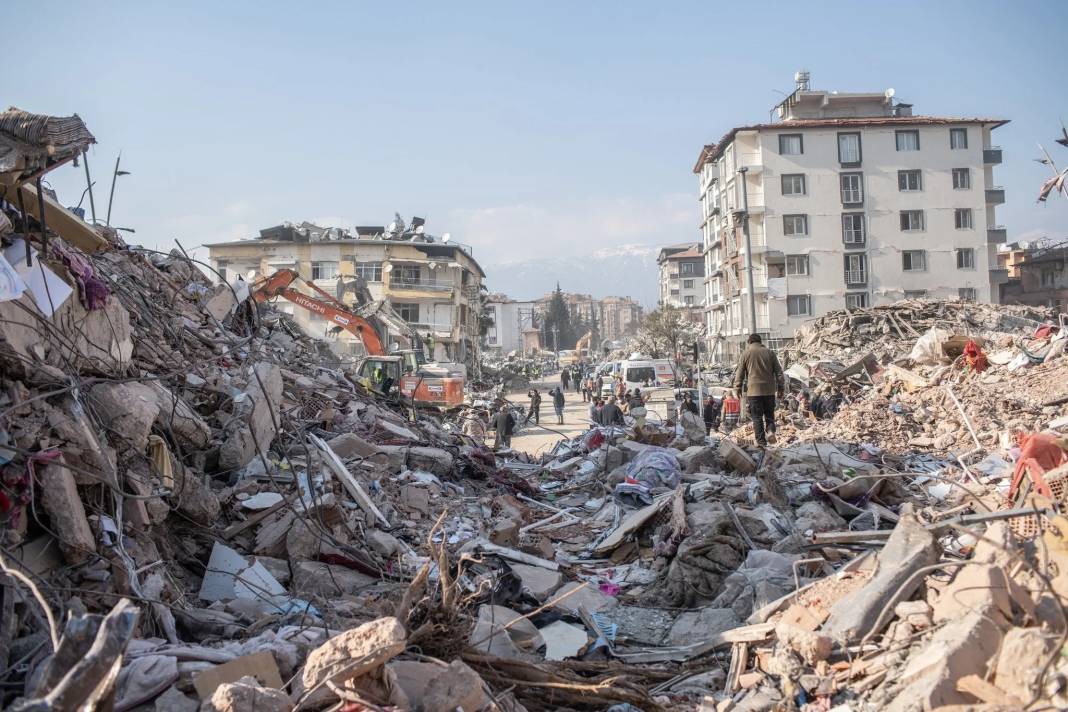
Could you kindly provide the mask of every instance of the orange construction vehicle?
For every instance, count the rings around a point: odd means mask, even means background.
[[[395,385],[404,397],[411,399],[414,405],[447,409],[461,407],[464,395],[464,372],[427,363],[420,336],[384,301],[372,302],[365,289],[358,292],[365,303],[355,311],[327,292],[301,277],[294,270],[282,269],[253,285],[252,297],[259,303],[280,297],[317,314],[356,336],[364,346],[367,353],[356,367],[356,380],[367,388],[389,395]],[[391,327],[410,342],[410,348],[386,353],[387,327]],[[300,280],[322,298],[315,298],[296,290],[291,285]]]

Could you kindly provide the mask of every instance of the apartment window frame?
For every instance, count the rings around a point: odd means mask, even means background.
[[[419,323],[420,307],[418,302],[395,302],[391,304],[394,311],[407,323]]]
[[[842,234],[843,244],[849,246],[862,246],[866,245],[866,217],[864,213],[860,212],[848,212],[842,214]],[[856,225],[856,221],[859,217],[859,230],[860,240],[850,239],[850,235],[855,236],[857,232]]]
[[[787,214],[783,216],[783,233],[785,237],[805,237],[809,236],[809,231],[808,218],[807,214]],[[801,232],[794,229],[798,224],[801,226]],[[788,226],[794,226],[789,231]]]
[[[807,195],[807,184],[806,175],[802,173],[795,173],[791,174],[782,174],[781,179],[781,192],[783,196],[803,196]],[[790,191],[786,190],[789,184]],[[799,186],[799,190],[793,189]]]
[[[353,261],[354,276],[364,279],[365,282],[372,283],[381,283],[383,280],[383,262],[379,261]]]
[[[861,165],[862,161],[862,140],[860,132],[839,132],[837,136],[838,156],[838,160],[841,166],[846,167],[856,167]],[[856,160],[844,160],[843,153],[843,139],[854,138],[856,139]]]
[[[921,232],[925,231],[925,215],[923,209],[919,210],[903,210],[899,212],[899,227],[902,232]],[[914,221],[913,218],[919,218]]]
[[[798,295],[787,295],[787,313],[788,317],[800,317],[812,315],[812,298],[810,294],[802,294]]]
[[[869,304],[868,295],[867,291],[857,291],[853,292],[845,292],[845,307],[851,310],[868,308]],[[850,304],[852,299],[854,303]]]
[[[902,258],[902,272],[927,272],[927,256],[925,250],[904,250],[901,252]]]
[[[974,271],[976,269],[975,248],[956,248],[955,251],[956,266],[958,270],[970,270]]]
[[[840,178],[840,197],[843,206],[856,206],[864,204],[864,186],[863,173],[859,172],[847,172],[839,174]],[[847,183],[855,183],[856,184],[847,188]]]
[[[919,131],[916,129],[895,130],[895,147],[898,152],[906,152],[919,151],[921,147]],[[914,147],[910,146],[910,141],[903,141],[903,139],[909,139],[914,137],[915,141]]]
[[[337,261],[323,260],[319,260],[311,262],[311,277],[312,281],[337,279],[340,274],[339,264]],[[331,270],[328,266],[333,266]]]
[[[950,150],[968,150],[968,132],[966,127],[949,128],[950,146]]]
[[[971,190],[971,169],[966,167],[962,168],[953,168],[951,172],[952,178],[952,186],[954,190]],[[959,179],[963,177],[963,181]]]
[[[695,299],[692,295],[688,295],[683,297],[683,301],[685,306],[695,306]]]
[[[899,192],[922,192],[923,188],[923,184],[922,171],[918,169],[898,170],[898,186]]]
[[[682,279],[682,289],[694,289],[694,279]]]
[[[694,262],[681,262],[680,265],[679,275],[695,275],[697,271]]]
[[[844,280],[847,285],[852,284],[866,284],[868,280],[868,261],[866,253],[847,253],[843,255]],[[850,279],[849,273],[860,273],[860,279]]]
[[[804,277],[811,276],[810,256],[806,254],[789,254],[785,256],[785,272],[786,276],[793,276]]]
[[[955,229],[960,230],[970,230],[974,229],[974,211],[970,208],[954,208],[954,219]]]
[[[966,302],[978,302],[978,294],[976,288],[972,287],[962,287],[958,289],[958,300]]]
[[[904,290],[904,299],[920,299],[927,298],[928,294],[928,290],[924,289],[917,290]]]
[[[804,155],[803,134],[799,133],[783,133],[778,135],[779,155]],[[797,151],[795,152],[786,150],[793,138],[797,140]]]

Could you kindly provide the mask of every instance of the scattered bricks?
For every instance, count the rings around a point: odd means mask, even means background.
[[[830,616],[824,627],[824,632],[834,638],[852,642],[857,640],[869,633],[874,625],[885,607],[895,595],[910,596],[922,583],[922,578],[918,577],[906,588],[901,588],[916,571],[937,561],[939,556],[939,548],[933,535],[912,514],[905,514],[901,518],[878,557],[876,571],[872,578],[861,588],[846,595],[832,607]]]
[[[957,690],[956,681],[970,674],[984,675],[989,661],[998,651],[1002,637],[1000,628],[990,617],[973,612],[957,618],[938,630],[926,646],[909,657],[899,679],[905,685],[886,708],[887,712],[920,712],[944,705],[972,703],[973,697]]]
[[[53,461],[38,468],[41,503],[50,520],[51,527],[58,537],[64,558],[68,564],[83,564],[96,550],[94,537],[90,527],[71,471],[66,467],[64,459],[61,455]]]
[[[514,548],[518,546],[519,540],[519,523],[510,519],[496,520],[492,526],[489,533],[489,539],[492,543],[509,548]]]
[[[225,683],[216,688],[210,699],[201,704],[200,712],[290,712],[293,707],[288,695],[280,690],[262,687],[254,677],[246,676],[235,682]]]
[[[905,601],[898,603],[895,607],[895,615],[900,619],[907,622],[915,629],[924,629],[930,627],[933,622],[932,614],[933,610],[931,606],[925,601],[921,600],[915,601]]]
[[[152,427],[159,414],[159,406],[157,393],[151,386],[137,382],[127,382],[117,383],[105,382],[93,386],[89,392],[90,403],[107,430],[113,443],[118,442],[127,443],[137,451],[144,453]]]
[[[301,675],[303,690],[309,690],[328,678],[339,684],[375,670],[402,652],[405,648],[406,636],[404,627],[395,617],[384,617],[344,632],[332,638],[309,654]]]

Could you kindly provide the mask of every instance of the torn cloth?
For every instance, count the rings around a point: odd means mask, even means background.
[[[54,241],[51,245],[55,257],[62,261],[75,279],[79,288],[80,301],[87,310],[95,310],[103,308],[110,293],[108,285],[95,274],[95,270],[91,262],[84,257],[71,251]]]

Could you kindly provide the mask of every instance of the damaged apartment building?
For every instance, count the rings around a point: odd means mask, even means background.
[[[911,105],[895,101],[893,89],[875,93],[842,93],[810,89],[808,72],[798,72],[796,90],[772,110],[773,121],[734,127],[718,142],[702,148],[693,172],[698,176],[706,275],[706,321],[710,351],[717,362],[732,363],[751,331],[760,333],[776,347],[808,320],[834,310],[863,308],[916,297],[997,303],[1000,283],[1007,278],[996,262],[996,246],[1005,241],[1006,229],[996,223],[995,208],[1005,200],[1004,190],[995,184],[993,168],[1001,162],[1001,149],[992,144],[992,131],[1008,122],[1002,119],[914,116]]]
[[[211,264],[227,281],[240,277],[252,282],[284,268],[296,271],[301,277],[348,304],[358,304],[362,287],[366,287],[372,300],[385,300],[425,341],[430,359],[474,365],[478,361],[480,294],[485,274],[467,246],[452,242],[448,233],[437,239],[425,232],[422,218],[414,218],[409,226],[399,216],[388,226],[358,226],[350,230],[333,227],[322,227],[306,222],[299,224],[286,223],[261,230],[257,238],[208,244]],[[291,315],[309,335],[330,339],[339,355],[362,355],[364,347],[358,338],[315,313],[282,301],[277,307]]]

